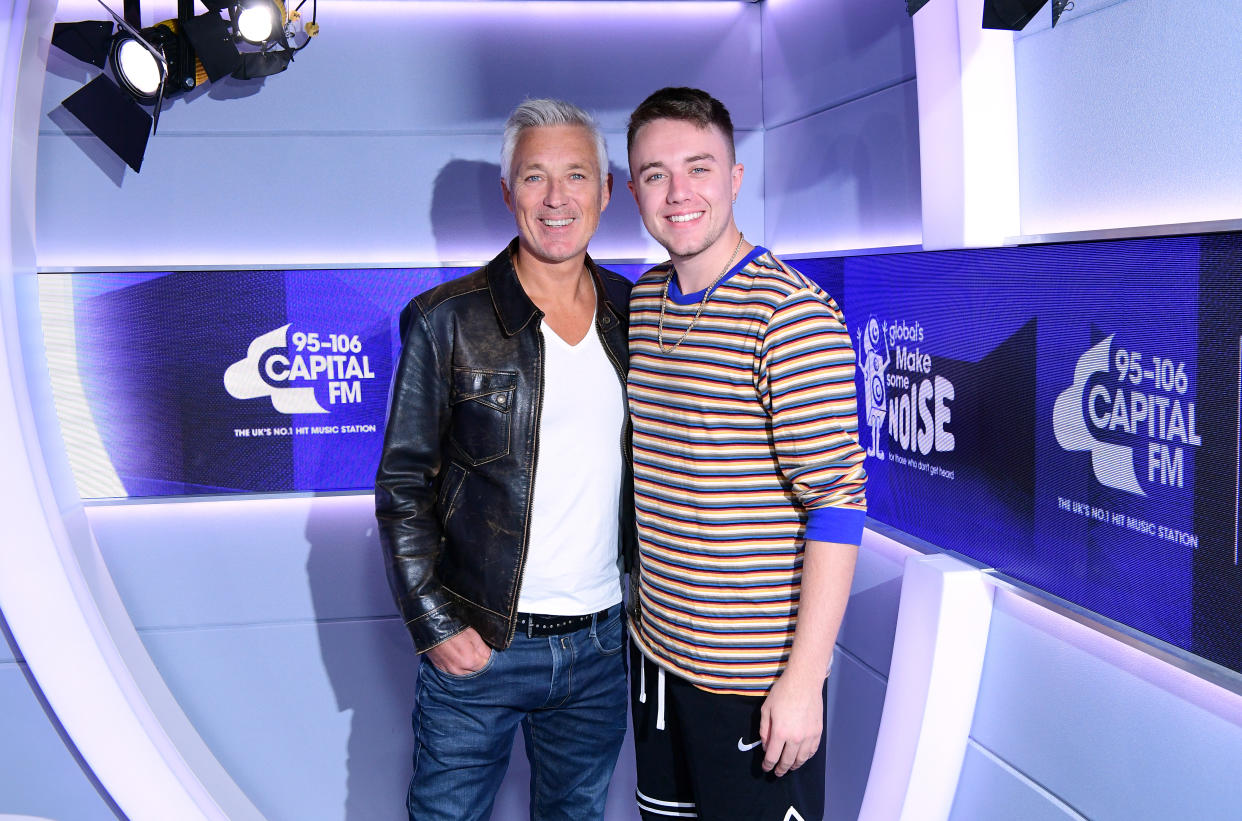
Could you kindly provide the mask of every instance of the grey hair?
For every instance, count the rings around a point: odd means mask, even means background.
[[[541,98],[525,100],[512,111],[504,127],[501,157],[501,177],[512,190],[513,185],[512,164],[517,145],[523,132],[530,128],[569,125],[585,128],[595,144],[600,175],[601,187],[605,185],[609,167],[606,142],[603,134],[596,120],[582,108],[562,100]]]

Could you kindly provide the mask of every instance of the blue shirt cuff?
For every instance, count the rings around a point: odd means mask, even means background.
[[[806,541],[817,541],[855,545],[860,544],[866,517],[866,511],[850,508],[826,507],[809,510],[805,536]]]

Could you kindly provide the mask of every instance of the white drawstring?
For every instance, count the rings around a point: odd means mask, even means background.
[[[657,697],[657,708],[656,729],[661,731],[665,730],[665,671],[661,666],[658,670]]]
[[[647,698],[646,693],[646,679],[645,672],[647,663],[645,657],[640,656],[639,659],[640,664],[639,701],[641,703],[646,703]]]
[[[657,666],[657,706],[656,729],[661,731],[665,730],[665,672],[663,668]],[[638,699],[639,703],[646,703],[647,699],[646,686],[646,669],[649,662],[645,657],[640,657],[639,684],[639,694]]]

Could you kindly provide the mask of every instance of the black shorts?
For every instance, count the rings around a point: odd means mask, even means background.
[[[780,777],[762,770],[764,752],[759,741],[760,712],[764,697],[717,694],[702,690],[681,678],[665,671],[662,693],[658,666],[641,655],[631,642],[630,654],[631,702],[637,768],[637,799],[643,821],[667,821],[671,818],[697,818],[706,821],[821,821],[824,810],[825,766],[825,741],[822,735],[818,750],[803,766]]]

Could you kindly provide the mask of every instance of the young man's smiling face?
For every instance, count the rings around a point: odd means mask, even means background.
[[[635,197],[645,226],[651,234],[669,253],[675,263],[693,258],[715,247],[733,222],[732,204],[742,182],[743,165],[735,163],[725,137],[715,126],[701,127],[690,120],[658,119],[645,124],[635,135],[629,157],[631,176],[629,186]]]
[[[502,180],[505,203],[515,215],[521,251],[546,264],[557,264],[584,253],[599,224],[600,216],[609,201],[609,188],[606,171],[600,168],[595,144],[588,130],[580,126],[547,126],[529,128],[520,135],[512,161],[512,183]]]

